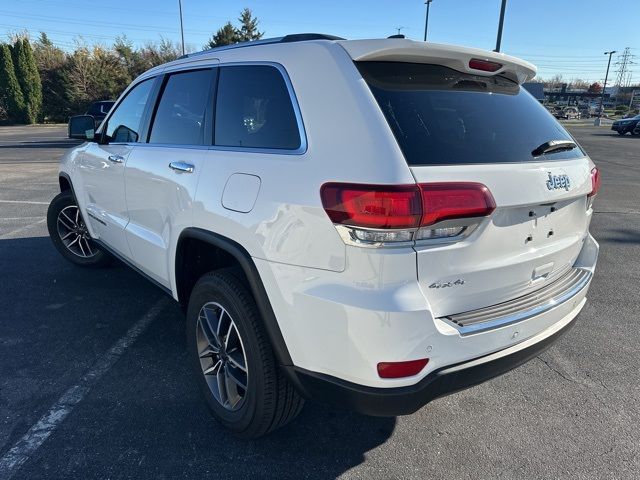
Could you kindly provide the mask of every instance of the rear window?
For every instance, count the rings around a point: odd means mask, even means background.
[[[412,165],[430,165],[521,162],[575,158],[585,155],[580,148],[533,157],[532,151],[542,144],[551,140],[574,140],[568,133],[537,100],[516,83],[501,76],[486,77],[462,73],[443,66],[400,62],[358,62],[357,66],[370,88],[390,126],[408,163]]]

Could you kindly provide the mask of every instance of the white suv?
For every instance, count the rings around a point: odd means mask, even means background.
[[[499,53],[398,39],[348,41],[324,35],[302,34],[205,51],[152,69],[133,81],[95,133],[89,118],[77,117],[70,124],[70,134],[91,140],[65,154],[60,167],[61,192],[51,203],[48,216],[49,233],[61,254],[78,265],[99,266],[116,257],[150,279],[184,307],[189,352],[210,410],[227,427],[243,438],[258,437],[290,421],[300,411],[304,397],[324,400],[372,415],[409,415],[434,398],[487,380],[530,359],[566,331],[584,305],[599,250],[588,229],[599,184],[598,170],[569,134],[520,84],[536,74],[532,64]]]

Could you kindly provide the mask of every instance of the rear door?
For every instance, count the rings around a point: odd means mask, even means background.
[[[147,79],[133,86],[116,108],[104,129],[104,142],[89,144],[80,162],[79,174],[83,187],[78,189],[76,193],[83,196],[83,204],[86,210],[85,217],[96,237],[119,254],[129,257],[130,252],[123,233],[128,221],[128,216],[125,195],[124,174],[126,162],[135,146],[141,139],[141,131],[144,127],[144,114],[153,85],[154,79]]]
[[[153,113],[147,142],[138,145],[128,158],[125,176],[125,185],[129,222],[126,228],[126,237],[130,247],[134,264],[162,285],[170,288],[169,273],[169,248],[182,229],[192,225],[192,207],[203,159],[212,137],[212,109],[215,69],[207,68],[195,70],[175,72],[165,75],[157,104]]]
[[[533,153],[539,147],[549,141],[573,142],[572,137],[527,91],[511,80],[498,76],[481,76],[458,72],[444,66],[395,62],[360,62],[358,66],[380,106],[417,182],[423,184],[438,182],[472,182],[484,184],[492,194],[496,207],[491,216],[479,220],[473,228],[459,231],[455,220],[430,226],[432,238],[416,243],[419,279],[435,315],[439,317],[495,304],[526,294],[547,284],[568,271],[575,261],[587,234],[591,211],[586,197],[591,190],[591,164],[580,147]],[[453,232],[453,238],[437,238]]]

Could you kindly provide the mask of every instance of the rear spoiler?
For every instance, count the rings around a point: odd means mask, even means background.
[[[372,40],[357,40],[337,41],[347,52],[354,61],[393,61],[435,64],[445,66],[461,72],[484,76],[501,75],[521,84],[532,79],[536,74],[537,70],[534,65],[521,59],[500,53],[467,47],[420,42],[406,39],[374,39]],[[471,60],[499,64],[499,68],[494,71],[485,71],[469,67]]]

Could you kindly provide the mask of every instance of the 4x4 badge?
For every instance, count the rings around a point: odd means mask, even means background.
[[[462,279],[456,279],[455,281],[441,282],[435,282],[430,285],[429,284],[429,288],[437,288],[435,289],[464,285],[466,280]]]
[[[564,188],[567,192],[570,187],[570,180],[567,174],[558,175],[554,175],[550,172],[548,172],[548,179],[546,182],[547,188],[550,190]]]

